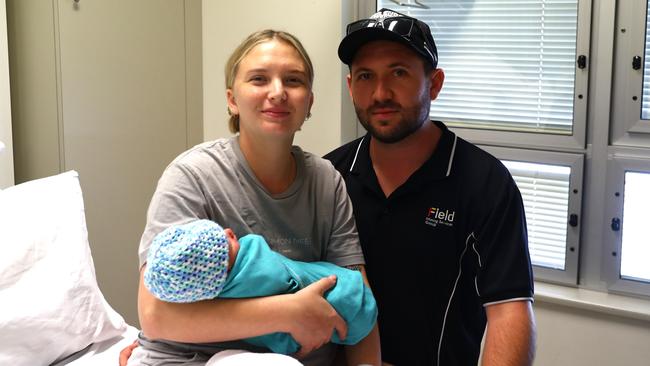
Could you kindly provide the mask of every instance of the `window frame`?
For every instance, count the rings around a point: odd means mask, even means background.
[[[614,67],[614,76],[612,114],[615,120],[611,125],[611,136],[610,145],[650,147],[650,119],[646,120],[641,119],[641,108],[643,97],[643,78],[644,68],[633,70],[632,65],[632,58],[637,55],[645,59],[645,48],[647,1],[641,0],[617,1],[615,38],[616,48]],[[638,32],[639,28],[644,32]],[[642,7],[643,12],[639,11]]]
[[[645,282],[629,279],[625,279],[620,276],[621,265],[622,229],[617,231],[613,230],[611,224],[612,218],[620,218],[621,229],[623,225],[623,212],[625,181],[625,172],[641,172],[650,174],[650,151],[632,148],[624,149],[612,147],[609,152],[606,208],[606,222],[603,229],[603,238],[605,238],[605,251],[603,261],[603,265],[606,270],[606,280],[610,291],[629,294],[638,294],[650,296],[650,282]]]
[[[582,205],[584,170],[584,154],[563,153],[496,146],[478,145],[478,146],[501,160],[506,160],[533,163],[568,166],[571,170],[569,185],[568,215],[574,214],[578,215],[578,226],[571,227],[567,216],[567,230],[565,254],[565,270],[555,269],[533,265],[534,279],[566,285],[574,286],[578,285],[578,275],[580,252],[580,236],[582,224]]]

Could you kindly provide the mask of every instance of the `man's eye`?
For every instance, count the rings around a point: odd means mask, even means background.
[[[371,78],[371,74],[369,73],[361,73],[357,75],[357,80],[369,80]]]
[[[399,77],[407,75],[407,74],[406,70],[401,69],[397,69],[394,71],[394,75]]]

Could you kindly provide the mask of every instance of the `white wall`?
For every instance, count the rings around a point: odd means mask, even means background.
[[[321,155],[355,136],[356,123],[354,113],[346,103],[348,96],[341,93],[346,70],[339,60],[336,53],[345,25],[353,12],[353,1],[343,0],[264,0],[234,1],[227,2],[203,0],[203,11],[204,139],[208,140],[231,135],[228,129],[224,85],[224,66],[231,52],[248,34],[261,29],[270,28],[287,31],[298,37],[306,48],[314,65],[315,71],[314,93],[315,101],[312,110],[312,118],[306,122],[296,137],[295,144],[302,146],[305,150]],[[341,123],[341,112],[347,115],[345,123]]]
[[[581,366],[612,365],[625,366],[650,365],[650,322],[592,311],[538,301],[534,306],[538,330],[536,366],[558,366],[562,365]]]
[[[10,90],[9,81],[8,56],[7,31],[6,10],[6,4],[4,0],[0,0],[0,189],[5,188],[14,184],[13,155],[11,120]]]

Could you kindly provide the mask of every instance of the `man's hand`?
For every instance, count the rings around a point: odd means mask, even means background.
[[[131,355],[134,348],[138,347],[138,343],[137,338],[133,343],[129,345],[120,351],[119,358],[119,366],[126,366],[128,360]]]
[[[311,284],[293,295],[292,304],[297,304],[295,316],[290,323],[289,333],[301,346],[295,357],[302,358],[314,350],[329,342],[335,328],[341,340],[345,339],[347,335],[347,326],[345,322],[338,314],[332,306],[323,297],[324,293],[336,284],[336,276],[329,276]]]

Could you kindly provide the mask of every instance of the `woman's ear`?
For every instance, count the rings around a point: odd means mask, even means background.
[[[228,110],[230,115],[238,115],[239,113],[237,104],[234,96],[233,91],[230,87],[229,89],[226,89],[226,94],[227,104]]]
[[[313,92],[310,91],[310,95],[309,104],[307,109],[307,113],[305,119],[305,121],[310,119],[311,117],[311,111],[313,104],[314,100],[314,96]]]

